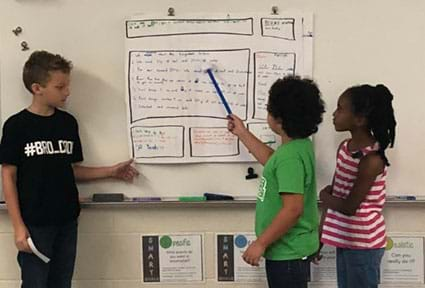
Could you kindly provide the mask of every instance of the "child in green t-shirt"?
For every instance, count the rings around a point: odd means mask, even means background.
[[[315,169],[315,159],[312,142],[308,137],[317,132],[319,123],[321,123],[324,106],[319,89],[313,81],[291,76],[276,81],[270,89],[267,108],[268,112],[267,120],[270,127],[274,132],[281,136],[282,145],[275,151],[263,143],[246,128],[241,119],[234,115],[229,115],[228,129],[237,136],[258,161],[265,166],[257,197],[255,227],[257,238],[248,248],[243,255],[244,261],[252,265],[257,266],[262,255],[266,258],[266,269],[269,287],[274,288],[280,287],[303,288],[307,287],[309,266],[308,257],[316,252],[319,246],[318,231],[318,214]]]

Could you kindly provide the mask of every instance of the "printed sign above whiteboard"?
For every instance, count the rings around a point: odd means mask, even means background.
[[[267,103],[269,87],[279,78],[289,75],[298,75],[312,77],[312,48],[313,38],[312,15],[302,15],[228,15],[224,16],[208,15],[200,15],[180,18],[134,17],[126,22],[126,67],[129,141],[131,156],[139,163],[184,163],[207,162],[247,162],[255,160],[239,140],[227,130],[227,111],[206,71],[210,68],[233,113],[244,120],[249,130],[264,142],[275,149],[279,144],[280,138],[267,127]]]

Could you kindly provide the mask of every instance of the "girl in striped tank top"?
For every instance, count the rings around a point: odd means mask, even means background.
[[[362,85],[349,88],[339,97],[337,108],[333,115],[333,120],[336,131],[347,131],[351,133],[351,138],[342,142],[337,152],[336,167],[332,185],[325,187],[320,193],[320,199],[323,203],[323,211],[321,227],[321,243],[337,247],[337,279],[339,288],[373,288],[378,287],[380,276],[380,265],[386,243],[385,221],[382,215],[382,211],[385,200],[386,177],[389,164],[385,151],[389,145],[393,147],[395,136],[395,129],[396,123],[392,103],[393,97],[388,88],[383,85],[372,86],[368,85]]]

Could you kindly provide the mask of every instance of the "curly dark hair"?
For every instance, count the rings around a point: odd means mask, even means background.
[[[58,54],[53,54],[49,52],[45,51],[36,51],[31,54],[29,58],[26,62],[23,69],[23,81],[26,89],[33,93],[31,86],[35,83],[39,84],[43,86],[48,82],[50,75],[49,73],[53,71],[60,71],[68,74],[72,69],[72,63],[64,58]]]
[[[325,111],[323,102],[320,91],[314,81],[296,76],[288,76],[278,80],[270,87],[267,109],[271,116],[276,119],[281,120],[282,128],[289,137],[294,138],[305,138],[310,136],[318,131],[318,126],[323,120],[322,115]]]
[[[385,154],[386,148],[394,146],[395,136],[396,121],[392,104],[393,96],[389,89],[385,85],[379,84],[375,86],[364,84],[365,85],[354,86],[347,89],[343,94],[347,94],[351,102],[351,106],[352,112],[356,115],[362,116],[366,118],[368,128],[371,133],[379,143],[379,148],[378,152],[386,165],[389,166],[389,162]]]

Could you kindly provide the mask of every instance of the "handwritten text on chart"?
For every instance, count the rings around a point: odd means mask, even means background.
[[[278,147],[281,143],[281,141],[278,135],[272,131],[267,123],[250,123],[246,126],[248,126],[248,130],[252,133],[265,144],[274,149],[277,149]]]
[[[267,115],[267,103],[269,94],[269,90],[273,83],[279,78],[290,75],[294,75],[296,67],[295,68],[296,55],[293,53],[282,53],[262,52],[254,53],[255,69],[255,82],[254,101],[255,105],[254,118],[259,119],[266,119]]]
[[[213,72],[222,91],[234,113],[245,119],[247,107],[249,49],[239,50],[197,51],[130,51],[129,84],[132,122],[143,119],[152,118],[190,116],[225,118],[226,112],[206,72],[206,68],[212,68]]]
[[[233,156],[239,154],[239,150],[238,141],[237,137],[230,133],[226,127],[195,127],[190,129],[190,134],[191,156],[196,157],[204,157]]]
[[[131,130],[131,137],[133,145],[133,153],[135,158],[169,157],[183,157],[184,151],[183,147],[184,131],[184,126],[134,126]]]
[[[253,18],[233,19],[227,19],[157,19],[135,20],[127,21],[127,37],[129,38],[148,37],[193,34],[222,34],[245,35],[253,35]]]
[[[266,36],[288,40],[295,40],[295,18],[261,18],[261,24],[262,36]]]

